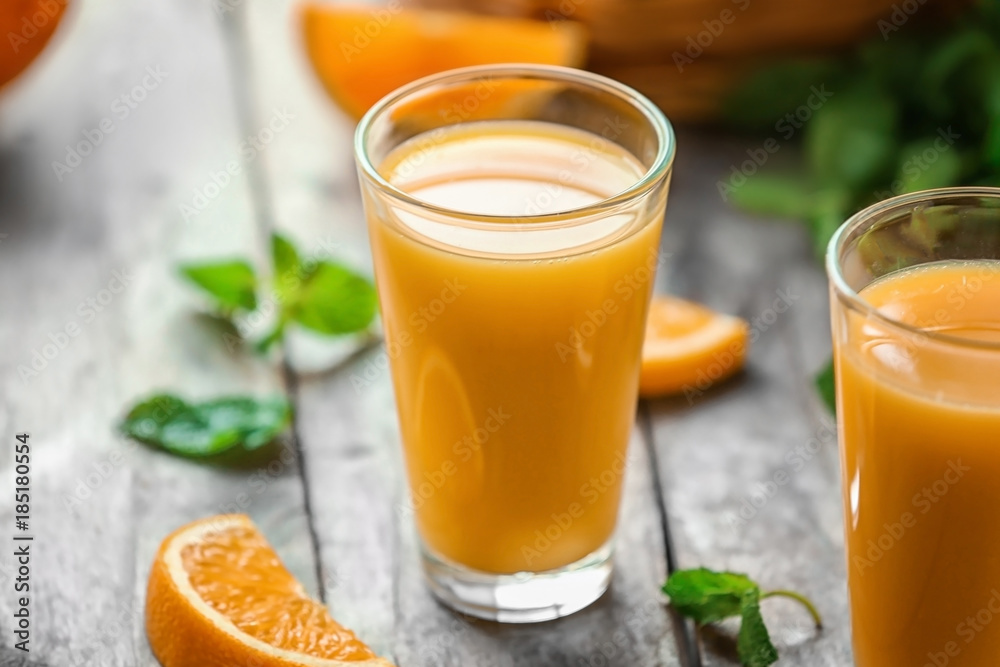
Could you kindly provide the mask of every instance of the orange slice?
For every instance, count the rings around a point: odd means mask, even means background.
[[[715,312],[701,305],[671,296],[654,297],[650,307],[643,348],[640,382],[640,395],[649,396],[683,392],[687,394],[702,392],[714,383],[732,375],[743,367],[748,346],[749,324],[741,318]]]
[[[66,8],[67,0],[4,0],[0,6],[0,32],[4,41],[4,54],[0,59],[0,88],[12,80],[42,52],[61,20]]]
[[[249,664],[258,667],[392,667],[391,663],[378,657],[349,630],[337,623],[322,604],[309,598],[298,581],[284,567],[275,552],[247,516],[241,515],[221,515],[189,524],[176,531],[162,543],[150,573],[146,606],[146,628],[152,651],[164,667],[230,667]]]
[[[580,24],[567,21],[549,23],[527,19],[479,16],[465,13],[400,8],[398,3],[382,8],[306,3],[302,11],[302,25],[308,58],[328,93],[349,114],[358,119],[380,99],[397,88],[422,77],[460,67],[511,62],[573,66],[581,66],[585,57],[586,33]]]

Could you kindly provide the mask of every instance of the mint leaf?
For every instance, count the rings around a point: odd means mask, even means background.
[[[778,654],[770,639],[769,634],[760,611],[760,590],[755,587],[743,594],[740,607],[741,624],[737,642],[738,654],[743,665],[750,667],[767,667],[778,660]]]
[[[1000,168],[1000,52],[993,57],[988,68],[988,77],[984,84],[985,105],[987,116],[987,128],[983,140],[983,160],[990,170]]]
[[[242,259],[222,262],[181,265],[180,272],[189,280],[200,287],[214,298],[223,311],[231,311],[237,309],[254,310],[257,304],[255,295],[256,279],[253,267]]]
[[[224,397],[200,403],[189,403],[171,394],[159,394],[144,400],[132,407],[119,425],[120,432],[138,441],[162,448],[172,453],[187,457],[206,457],[221,453],[241,444],[249,451],[268,444],[287,428],[291,419],[291,407],[284,397],[257,398],[247,397]]]
[[[852,90],[836,94],[817,110],[804,131],[806,157],[819,179],[824,183],[860,187],[874,182],[890,168],[896,147],[897,103],[893,98],[867,83],[861,83]]]
[[[814,205],[811,189],[804,180],[796,176],[786,175],[757,174],[749,177],[742,186],[733,186],[730,195],[734,204],[747,211],[759,214],[766,214],[789,218],[803,218],[810,214]]]
[[[662,590],[670,597],[672,604],[679,612],[701,624],[710,623],[740,614],[744,592],[758,588],[746,575],[727,572],[716,572],[703,568],[675,572],[668,579]]]
[[[368,326],[374,318],[377,305],[375,289],[369,280],[340,265],[324,261],[317,264],[314,271],[306,277],[299,291],[296,302],[289,314],[291,319],[305,327],[317,332],[330,335],[350,333],[362,330]]]
[[[286,238],[274,232],[271,237],[271,250],[276,286],[279,290],[301,271],[301,260],[298,252],[292,243]]]
[[[722,112],[729,123],[742,129],[773,133],[776,125],[789,116],[813,94],[812,88],[825,85],[832,89],[836,88],[845,68],[833,59],[803,59],[779,63],[751,74],[724,101]]]
[[[662,589],[670,598],[670,603],[678,612],[700,624],[715,622],[731,617],[740,616],[742,620],[737,642],[738,653],[742,664],[748,667],[766,667],[777,661],[778,657],[760,612],[760,599],[780,596],[796,600],[808,610],[818,628],[822,628],[822,619],[810,600],[800,594],[787,590],[777,590],[762,594],[758,585],[745,575],[731,572],[717,572],[702,568],[673,572]]]
[[[822,259],[825,255],[830,240],[836,231],[848,217],[850,192],[835,186],[818,190],[813,196],[813,208],[808,218],[808,227],[812,235],[814,252],[818,258]]]
[[[929,136],[906,144],[900,151],[896,179],[901,187],[898,194],[908,193],[954,185],[958,183],[962,167],[962,161],[956,148],[946,145],[942,151],[939,147],[941,138],[934,136]]]
[[[832,413],[836,414],[835,373],[832,358],[819,374],[815,377],[814,381],[817,389],[826,406],[829,408]]]

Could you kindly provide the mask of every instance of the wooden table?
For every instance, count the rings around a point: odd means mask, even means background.
[[[769,587],[793,587],[815,598],[828,623],[818,636],[801,608],[781,600],[767,601],[764,611],[785,665],[816,667],[851,665],[836,452],[832,428],[811,387],[811,376],[830,354],[825,280],[800,228],[786,222],[750,220],[721,201],[715,183],[745,158],[746,142],[682,130],[662,250],[671,256],[657,286],[752,320],[756,338],[745,375],[699,397],[646,402],[639,409],[627,481],[614,586],[600,602],[571,618],[534,626],[502,626],[456,616],[434,602],[421,581],[410,518],[404,514],[399,437],[388,377],[379,370],[371,387],[357,392],[350,379],[378,359],[379,349],[293,337],[284,349],[286,362],[231,351],[197,313],[202,300],[176,277],[177,261],[243,255],[265,266],[267,233],[280,228],[311,253],[327,252],[359,268],[371,270],[350,144],[352,126],[323,95],[306,65],[297,40],[291,3],[284,0],[80,0],[51,52],[0,101],[0,362],[1,488],[10,489],[13,434],[28,430],[33,448],[32,657],[51,665],[154,665],[142,628],[146,575],[156,547],[168,532],[190,520],[238,508],[252,516],[305,586],[376,649],[402,666],[617,665],[734,665],[733,625],[696,632],[665,609],[659,589],[669,569],[702,565],[746,571]],[[130,443],[113,433],[112,425],[135,398],[166,387],[190,396],[286,390],[298,415],[286,448],[295,460],[236,469],[197,464]],[[0,548],[0,622],[4,645],[11,645],[13,548]],[[0,508],[4,539],[13,531],[12,498],[3,497]],[[67,157],[68,148],[88,140],[98,145],[78,160]],[[71,323],[78,329],[53,356],[50,346]],[[37,376],[22,373],[38,351]],[[222,175],[234,159],[238,175]],[[262,148],[247,150],[251,136]]]

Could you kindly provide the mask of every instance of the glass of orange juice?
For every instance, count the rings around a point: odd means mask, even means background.
[[[644,324],[655,273],[674,149],[672,128],[653,103],[620,83],[582,71],[556,67],[511,65],[466,68],[423,79],[388,95],[360,121],[355,143],[413,507],[429,588],[447,605],[474,616],[508,622],[543,621],[571,614],[596,600],[607,589],[612,573],[612,543],[636,402]]]
[[[914,666],[991,667],[1000,661],[1000,188],[957,188],[914,193],[887,200],[856,214],[835,234],[828,251],[847,551],[854,652],[857,667]]]

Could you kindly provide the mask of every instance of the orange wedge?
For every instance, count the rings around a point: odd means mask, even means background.
[[[650,307],[643,348],[640,382],[640,395],[649,396],[683,392],[688,395],[701,393],[714,383],[732,375],[743,367],[748,346],[749,324],[741,318],[715,312],[701,305],[671,296],[654,297]]]
[[[277,555],[246,515],[223,515],[191,523],[174,532],[161,545],[150,574],[146,606],[146,629],[152,651],[164,667],[231,667],[247,665],[258,667],[392,667],[391,663],[378,657],[352,633],[337,623],[322,604],[309,598],[298,581],[284,568]]]
[[[0,5],[0,32],[5,43],[3,47],[4,53],[0,58],[0,87],[12,80],[34,60],[44,49],[62,18],[66,8],[67,0],[4,0]]]
[[[566,21],[548,23],[529,19],[489,17],[463,13],[401,8],[398,2],[383,8],[306,3],[302,11],[302,26],[308,58],[328,93],[349,114],[357,119],[380,99],[397,88],[422,77],[460,67],[511,62],[573,66],[582,66],[586,48],[586,32],[580,24]]]

